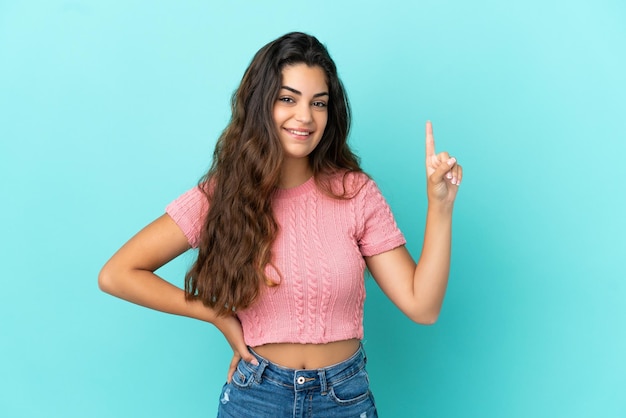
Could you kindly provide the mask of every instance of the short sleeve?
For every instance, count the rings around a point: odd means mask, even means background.
[[[199,239],[201,230],[208,211],[208,202],[206,196],[199,187],[194,187],[183,194],[166,206],[166,213],[170,216],[183,232],[192,248],[197,248],[199,244]]]
[[[358,242],[360,250],[363,256],[373,256],[388,251],[405,244],[406,240],[397,225],[390,208],[379,189],[373,180],[368,179],[356,197],[359,209],[361,219],[359,231]]]

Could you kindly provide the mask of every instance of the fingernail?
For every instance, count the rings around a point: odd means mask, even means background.
[[[451,181],[452,184],[456,184],[457,181],[456,178],[453,178]]]
[[[253,358],[251,362],[249,362],[255,366],[258,366],[259,364],[256,358]]]
[[[447,162],[448,165],[451,166],[456,162],[456,160],[453,156],[453,158],[450,158]]]
[[[452,175],[449,171],[446,175],[447,180],[448,179],[452,179]]]

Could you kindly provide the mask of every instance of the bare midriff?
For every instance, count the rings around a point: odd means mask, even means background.
[[[307,344],[279,343],[269,344],[253,347],[255,352],[273,363],[287,368],[298,369],[317,369],[334,365],[350,358],[359,348],[360,344],[360,340],[356,339],[351,339],[322,344]]]

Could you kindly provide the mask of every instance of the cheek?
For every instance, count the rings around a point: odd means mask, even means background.
[[[318,128],[321,128],[320,131],[324,131],[328,121],[328,113],[322,113],[324,114],[320,114],[317,120],[317,124]]]
[[[280,110],[278,107],[274,107],[273,114],[272,113],[274,123],[277,127],[280,126],[281,114]]]

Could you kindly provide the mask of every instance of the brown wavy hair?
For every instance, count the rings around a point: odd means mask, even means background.
[[[188,299],[199,298],[206,305],[214,309],[219,316],[249,307],[259,293],[261,284],[272,284],[265,272],[266,267],[272,264],[272,246],[279,228],[272,211],[272,195],[279,185],[283,153],[273,118],[273,108],[278,97],[284,67],[301,63],[322,68],[329,88],[328,119],[321,141],[309,157],[316,184],[326,193],[337,198],[350,198],[345,182],[349,173],[362,172],[358,158],[350,149],[347,143],[351,116],[349,103],[335,65],[326,48],[314,37],[303,33],[293,31],[267,44],[256,53],[231,100],[232,115],[229,123],[217,141],[210,170],[200,180],[199,185],[210,203],[208,213],[201,231],[198,256],[185,278],[185,291]],[[330,177],[342,173],[344,186],[342,191],[332,190]]]

